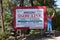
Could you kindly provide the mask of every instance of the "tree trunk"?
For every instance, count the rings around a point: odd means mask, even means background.
[[[2,29],[2,32],[4,32],[4,28],[3,17],[3,11],[2,4],[2,0],[0,0],[0,21]]]
[[[20,6],[23,6],[24,4],[24,0],[20,0]]]

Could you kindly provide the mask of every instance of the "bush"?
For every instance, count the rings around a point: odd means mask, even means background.
[[[40,30],[32,30],[31,29],[30,34],[36,34],[40,33]]]
[[[1,33],[0,36],[0,40],[5,40],[9,37],[9,33],[7,32],[3,33]]]

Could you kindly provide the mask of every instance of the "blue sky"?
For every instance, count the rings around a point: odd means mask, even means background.
[[[59,6],[56,7],[60,8],[60,0],[56,0],[57,2],[55,3]]]

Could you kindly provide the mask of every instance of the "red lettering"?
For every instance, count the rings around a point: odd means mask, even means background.
[[[41,14],[18,14],[18,18],[42,18]]]
[[[29,15],[27,14],[25,14],[24,17],[29,17]]]

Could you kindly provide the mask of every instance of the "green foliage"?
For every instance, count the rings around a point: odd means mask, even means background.
[[[31,29],[30,34],[36,34],[40,33],[40,30],[32,30]]]
[[[13,22],[12,24],[13,19],[12,14],[5,11],[4,14],[4,24],[5,28],[11,26],[12,26]]]
[[[55,2],[57,1],[53,0],[46,0],[45,5],[46,6],[53,8],[51,7],[56,6]]]
[[[14,2],[13,0],[3,0],[3,12],[4,12],[4,25],[6,29],[8,27],[14,25],[12,24],[13,23],[13,8],[14,8],[14,6],[20,5],[20,2],[17,2],[21,0],[15,0]],[[52,14],[54,12],[55,13],[55,10],[52,8],[56,6],[56,4],[54,4],[55,2],[54,0],[45,0],[45,4],[44,4],[44,0],[39,0],[38,2],[37,0],[33,0],[33,4],[34,4],[34,6],[38,6],[39,4],[40,6],[47,6],[47,14],[51,13]],[[58,14],[56,12],[55,17],[53,18],[53,25],[55,30],[56,29],[56,27],[59,27],[60,25],[58,26],[58,23],[60,24],[58,19],[60,19],[59,17],[60,17],[60,14]],[[31,30],[31,32],[29,33],[34,34],[35,32],[38,32],[36,30]],[[24,3],[24,7],[25,5],[28,5],[29,7],[30,3],[28,3],[28,1],[27,1],[27,4],[25,4],[26,2]],[[55,23],[57,23],[55,24]],[[26,1],[26,0],[25,0]],[[29,5],[28,4],[29,4]],[[59,13],[60,13],[60,12]]]
[[[55,11],[54,8],[51,8],[47,7],[47,16],[49,14],[53,15],[51,14],[55,13],[56,9]]]
[[[7,32],[3,33],[1,33],[0,36],[0,40],[5,40],[9,37],[9,33]]]
[[[53,23],[53,29],[60,31],[60,11],[56,12],[55,16],[52,21]]]
[[[45,0],[45,2],[44,4],[44,0],[34,0],[33,2],[35,6],[39,6],[38,5],[42,6],[46,6],[51,8],[55,6],[56,7],[55,1],[56,2],[55,0]]]
[[[5,40],[5,34],[0,34],[0,40]]]

